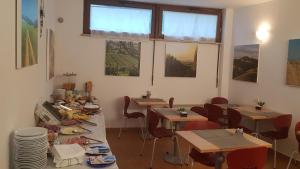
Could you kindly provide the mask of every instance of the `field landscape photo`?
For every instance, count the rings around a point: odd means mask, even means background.
[[[22,25],[21,30],[22,28],[21,35],[21,57],[17,59],[21,59],[21,67],[24,67],[36,64],[38,63],[38,11],[38,0],[22,0]]]
[[[119,76],[139,76],[140,72],[140,58],[141,44],[140,42],[120,41],[113,41],[109,40],[111,41],[106,41],[106,52],[105,69],[105,73],[106,75]]]
[[[290,40],[289,43],[288,62],[287,65],[287,84],[290,85],[296,86],[300,86],[300,39],[293,39],[295,40]]]
[[[170,42],[166,44],[166,50],[165,71],[165,76],[168,77],[196,77],[197,67],[197,57],[198,45],[194,43],[184,43]]]
[[[253,45],[246,45],[236,46],[234,50],[233,72],[233,79],[236,80],[251,82],[257,82],[258,66],[259,51],[259,47],[258,43]]]

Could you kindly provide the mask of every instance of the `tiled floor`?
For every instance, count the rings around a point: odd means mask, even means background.
[[[127,129],[122,135],[120,139],[118,139],[118,135],[119,129],[107,129],[107,138],[113,152],[116,156],[118,161],[118,165],[120,169],[145,169],[149,168],[153,140],[147,140],[143,156],[139,155],[142,144],[142,140],[139,136],[138,129]],[[158,141],[156,150],[155,155],[153,169],[187,169],[191,166],[176,166],[166,163],[163,159],[164,153],[171,150],[172,145],[173,145],[170,139],[166,138]],[[288,159],[282,155],[278,155],[277,169],[285,169],[288,161]],[[273,156],[271,150],[268,156],[268,160],[267,164],[265,168],[267,169],[271,169],[273,165]],[[180,144],[182,148],[181,148],[183,153],[186,153],[188,149],[188,144],[182,140],[180,140]],[[193,169],[208,169],[211,167],[208,167],[195,163]],[[300,169],[300,164],[297,166],[293,164],[289,169]],[[228,167],[224,164],[223,168],[225,169]]]

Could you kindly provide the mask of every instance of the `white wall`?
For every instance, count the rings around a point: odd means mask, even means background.
[[[295,122],[300,121],[300,107],[299,103],[300,95],[300,88],[292,87],[285,85],[288,48],[288,39],[300,38],[300,31],[299,12],[300,0],[272,0],[274,1],[251,7],[242,8],[235,10],[234,25],[234,33],[233,44],[235,45],[250,44],[257,43],[255,33],[260,24],[266,22],[271,25],[271,37],[269,41],[261,45],[261,52],[259,60],[258,84],[231,80],[230,84],[229,95],[232,102],[238,103],[255,104],[255,99],[258,97],[266,101],[266,106],[270,108],[281,112],[292,113],[293,115],[293,123],[290,130],[290,137],[286,140],[280,142],[279,147],[279,151],[288,155],[292,150],[296,150],[296,143],[294,133],[294,126]]]
[[[148,90],[152,91],[153,97],[160,97],[167,99],[173,95],[175,98],[175,103],[195,103],[204,103],[210,98],[218,95],[218,90],[216,87],[217,45],[199,45],[197,72],[197,78],[168,78],[164,77],[165,42],[156,42],[154,82],[154,86],[151,86],[151,75],[153,48],[153,41],[142,41],[140,77],[113,77],[104,75],[105,63],[105,39],[80,36],[82,34],[83,0],[65,0],[63,1],[57,1],[57,15],[63,17],[66,22],[56,25],[57,33],[57,41],[56,46],[58,59],[56,63],[57,67],[57,73],[62,74],[66,72],[74,72],[78,73],[77,80],[78,89],[82,89],[83,83],[91,79],[94,83],[94,94],[100,101],[106,116],[107,127],[118,127],[122,124],[121,118],[122,112],[120,108],[122,105],[120,98],[126,95],[133,97],[139,97]],[[231,28],[230,21],[227,27]]]
[[[15,1],[9,0],[1,0],[0,5],[0,18],[1,22],[0,37],[0,56],[1,60],[0,65],[0,79],[1,77],[0,86],[0,112],[1,116],[0,121],[0,126],[1,130],[0,135],[0,168],[3,169],[9,168],[9,141],[12,131],[19,127],[32,126],[34,123],[34,117],[33,115],[35,104],[39,101],[48,97],[50,92],[52,89],[52,81],[46,81],[45,36],[39,40],[39,59],[38,57],[39,64],[26,68],[18,70],[15,69]],[[52,11],[54,7],[53,1],[48,0],[45,4],[47,8],[47,17],[45,25],[53,25],[53,23],[49,17],[49,16],[54,15]]]

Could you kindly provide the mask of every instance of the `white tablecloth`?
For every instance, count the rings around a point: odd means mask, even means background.
[[[97,124],[97,126],[92,126],[84,124],[83,127],[88,129],[92,131],[92,134],[86,134],[85,136],[99,140],[103,141],[108,147],[109,145],[106,139],[106,135],[105,122],[103,113],[100,113],[100,114],[93,116],[90,121],[91,121]],[[80,165],[76,165],[68,167],[64,167],[63,169],[88,169],[92,168],[90,167],[84,161],[84,163]],[[48,160],[48,164],[46,168],[47,169],[52,169],[56,168],[54,163],[53,162],[53,158],[49,158]],[[115,164],[105,168],[103,169],[118,169],[117,163],[115,163]],[[69,138],[71,136],[60,136],[59,140]],[[72,137],[74,137],[73,135]]]

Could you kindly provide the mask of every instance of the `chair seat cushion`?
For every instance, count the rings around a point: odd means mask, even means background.
[[[172,137],[173,135],[173,134],[172,130],[167,129],[163,127],[161,127],[156,129],[152,132],[154,133],[150,133],[155,137],[157,138]]]
[[[144,118],[145,116],[143,113],[139,112],[132,112],[134,113],[130,113],[126,114],[126,117],[129,118]]]
[[[208,166],[212,167],[215,166],[214,157],[212,153],[201,153],[195,149],[192,149],[189,155],[190,155],[190,156],[193,160],[202,164]]]
[[[283,139],[287,138],[286,135],[280,133],[275,131],[269,131],[260,133],[262,136],[275,140],[273,139]]]

